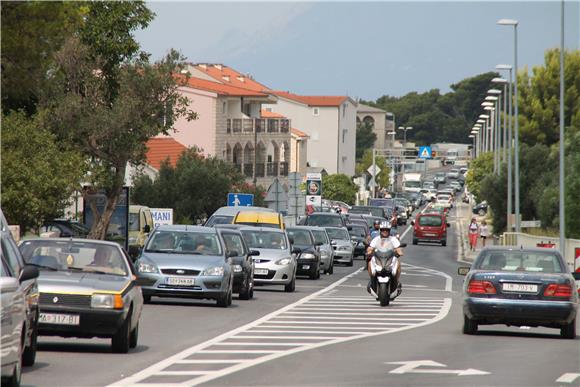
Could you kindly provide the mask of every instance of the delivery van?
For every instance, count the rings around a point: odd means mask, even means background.
[[[285,229],[285,225],[283,217],[280,213],[272,212],[264,212],[250,211],[240,210],[235,216],[233,220],[233,224],[241,224],[250,226],[261,227],[267,227],[276,228],[284,230]]]

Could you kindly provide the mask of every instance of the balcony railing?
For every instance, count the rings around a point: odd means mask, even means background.
[[[268,176],[277,176],[278,174],[278,163],[272,162],[270,162],[266,164],[267,177]]]
[[[255,177],[275,177],[277,176],[284,177],[288,176],[289,172],[289,162],[274,162],[258,163],[254,165],[252,162],[240,164],[234,163],[234,167],[237,171],[241,173],[247,178],[254,178],[254,169],[255,171]]]
[[[257,133],[265,132],[270,133],[288,133],[290,129],[290,120],[283,118],[269,118],[265,119],[259,118],[233,118],[226,120],[226,132],[229,134],[252,133],[256,132]]]
[[[280,164],[280,168],[279,175],[282,176],[288,176],[288,171],[289,173],[288,166],[288,162],[281,162]]]
[[[264,177],[265,175],[265,164],[256,164],[256,177]]]

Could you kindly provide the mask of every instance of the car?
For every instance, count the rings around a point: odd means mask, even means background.
[[[365,255],[367,248],[370,243],[370,233],[369,229],[365,225],[353,224],[351,230],[348,231],[352,241],[354,248],[354,257],[363,256]]]
[[[454,189],[457,193],[458,192],[462,190],[462,186],[460,182],[458,181],[454,181],[450,183],[450,187]]]
[[[312,233],[315,239],[315,243],[318,247],[320,253],[321,259],[320,268],[326,274],[333,274],[334,260],[334,251],[329,237],[325,229],[321,227],[308,226]]]
[[[382,217],[377,217],[365,215],[363,215],[363,219],[366,221],[369,228],[369,231],[374,228],[374,224],[377,220],[379,223],[386,220]],[[386,208],[387,212],[387,215],[389,218],[393,216],[392,215],[393,209],[391,208]]]
[[[39,229],[39,233],[42,235],[46,233],[49,233],[56,237],[69,238],[86,238],[91,230],[88,227],[81,223],[76,221],[65,219],[54,219],[44,223],[44,225]]]
[[[228,307],[232,304],[233,282],[233,271],[228,261],[227,252],[219,233],[215,228],[185,225],[159,225],[150,235],[142,252],[136,262],[136,266],[140,276],[149,281],[142,288],[143,296],[146,303],[150,302],[152,297],[174,297],[215,300],[219,307]]]
[[[467,173],[468,168],[466,167],[461,167],[459,170],[459,171],[461,175],[465,175],[466,171]]]
[[[447,177],[445,172],[437,172],[435,175],[434,182],[437,184],[445,184],[447,180]]]
[[[436,203],[440,204],[450,209],[451,208],[453,207],[452,201],[452,197],[450,195],[446,194],[438,194],[436,198],[437,202]]]
[[[357,215],[350,216],[348,220],[349,221],[349,225],[353,226],[354,225],[361,225],[367,228],[368,230],[368,225],[366,219],[363,218],[364,215],[356,214]],[[354,216],[358,216],[358,218],[356,217]]]
[[[452,179],[457,179],[459,176],[459,169],[455,169],[455,168],[447,172],[447,178]]]
[[[254,256],[254,281],[256,285],[283,285],[285,292],[294,292],[296,284],[297,261],[295,256],[300,252],[298,249],[292,250],[291,245],[286,232],[278,229],[258,227],[242,227],[240,230],[249,248],[260,252],[260,256]]]
[[[351,206],[353,207],[349,210],[349,214],[357,214],[374,216],[381,217],[386,217],[385,211],[383,207],[379,206]]]
[[[297,275],[305,275],[312,279],[319,279],[320,277],[321,256],[311,230],[302,225],[297,227],[290,227],[286,230],[293,250],[296,249],[297,271]]]
[[[38,335],[89,338],[95,337],[111,339],[112,348],[115,353],[126,353],[138,343],[139,324],[143,303],[143,298],[135,270],[126,252],[116,242],[82,239],[37,238],[22,241],[19,247],[26,264],[38,266],[40,273],[38,278],[39,296],[39,316]]]
[[[226,251],[226,256],[230,259],[230,263],[233,273],[233,293],[238,294],[240,299],[245,300],[252,299],[254,294],[254,267],[253,256],[258,256],[259,252],[255,250],[250,250],[245,242],[243,236],[239,230],[232,227],[225,227],[238,225],[216,225],[215,227],[224,243]]]
[[[345,215],[334,213],[319,212],[315,212],[305,218],[303,225],[325,227],[327,226],[332,227],[347,227],[347,218]]]
[[[580,273],[571,273],[559,252],[555,249],[510,247],[506,246],[495,246],[482,249],[471,267],[459,267],[458,273],[466,276],[463,288],[463,334],[476,334],[480,325],[503,324],[510,326],[546,327],[559,329],[561,337],[573,340],[576,336],[576,322],[578,297],[575,280],[580,279]]]
[[[483,201],[481,202],[475,206],[474,206],[472,210],[473,214],[476,214],[482,216],[486,215],[488,210],[488,205],[487,201]]]
[[[39,275],[37,267],[25,266],[20,273],[13,271],[6,257],[3,243],[0,266],[0,288],[1,306],[0,315],[2,316],[0,330],[2,333],[0,346],[2,350],[0,359],[1,369],[1,378],[2,386],[20,386],[23,361],[23,354],[25,350],[25,342],[23,339],[28,329],[27,324],[27,305],[28,301],[22,287],[23,283],[36,279]]]
[[[439,242],[442,246],[446,246],[447,242],[447,229],[450,225],[446,222],[446,218],[445,214],[437,213],[419,213],[411,223],[413,226],[413,237],[412,242],[415,246],[421,241],[434,241]]]
[[[438,213],[446,215],[448,212],[450,208],[448,205],[440,203],[434,202],[436,203],[430,203],[426,208],[424,213]]]
[[[393,199],[399,207],[400,206],[401,206],[405,208],[405,213],[406,211],[407,218],[411,215],[414,209],[411,203],[408,199],[400,197],[398,197]],[[399,209],[399,214],[403,214],[402,213]]]
[[[236,206],[225,206],[221,207],[212,214],[203,225],[207,227],[212,227],[217,224],[231,224],[236,214],[241,210],[261,211],[268,212],[276,212],[272,209],[263,207],[249,206],[242,207]]]
[[[285,224],[283,216],[279,213],[275,213],[260,211],[256,211],[240,210],[234,217],[232,223],[258,227],[267,227],[276,228],[284,230],[285,228]]]
[[[420,192],[424,197],[426,202],[430,202],[435,195],[435,191],[433,189],[423,188],[420,191]]]
[[[437,183],[434,181],[426,181],[422,183],[422,188],[429,189],[436,189],[437,187]]]
[[[334,262],[344,263],[348,266],[353,266],[354,262],[354,247],[351,241],[350,236],[346,228],[340,227],[325,227],[326,230],[331,240],[331,244],[334,250]]]

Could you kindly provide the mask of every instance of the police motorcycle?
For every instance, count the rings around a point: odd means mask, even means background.
[[[388,306],[390,302],[399,296],[402,292],[402,285],[397,281],[396,274],[396,266],[394,260],[398,255],[393,249],[383,248],[376,248],[373,252],[370,260],[372,276],[367,291],[379,301],[381,306]],[[404,242],[400,247],[407,247]]]

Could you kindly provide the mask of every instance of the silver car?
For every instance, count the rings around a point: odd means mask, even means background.
[[[296,279],[297,263],[295,255],[291,250],[290,244],[286,232],[277,229],[256,227],[245,227],[240,229],[245,240],[250,249],[259,251],[260,255],[254,257],[254,283],[257,285],[284,285],[285,292],[291,292],[295,291]]]
[[[327,233],[331,240],[332,245],[334,250],[334,262],[344,263],[348,266],[353,266],[354,254],[354,247],[349,234],[346,228],[340,227],[325,227]]]
[[[319,246],[319,250],[321,254],[321,269],[327,274],[333,274],[334,260],[334,250],[329,237],[326,231],[323,227],[312,227],[308,226],[314,236],[316,244],[320,244]]]
[[[142,287],[145,303],[150,302],[152,296],[165,297],[176,297],[217,300],[217,306],[226,307],[232,304],[233,280],[233,271],[226,254],[223,242],[215,229],[206,227],[183,225],[161,225],[156,228],[147,241],[144,249],[136,262],[137,269],[141,277],[149,279],[149,283]]]

